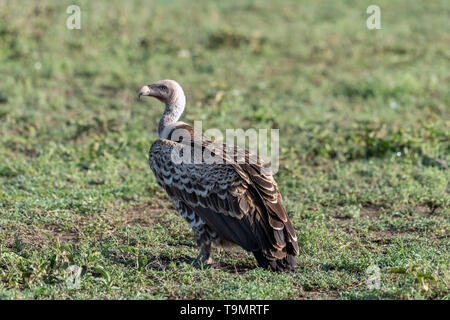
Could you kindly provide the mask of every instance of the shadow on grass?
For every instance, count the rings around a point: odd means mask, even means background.
[[[200,270],[211,269],[215,269],[220,270],[226,272],[237,273],[241,274],[251,270],[257,266],[241,263],[234,264],[219,260],[220,261],[215,260],[210,264],[196,263],[195,258],[185,255],[173,258],[162,255],[159,256],[148,257],[148,263],[146,266],[146,268],[157,271],[161,271],[166,269],[171,266],[179,266],[183,264],[187,264],[191,265],[195,268]]]

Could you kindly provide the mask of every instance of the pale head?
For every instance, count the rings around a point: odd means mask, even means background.
[[[164,134],[164,129],[176,123],[184,111],[186,99],[182,88],[175,80],[161,80],[152,84],[143,86],[139,91],[139,97],[144,96],[148,96],[156,98],[165,104],[165,108],[162,116],[159,122],[158,129],[158,133],[161,138],[167,138]]]
[[[139,96],[150,96],[156,98],[162,102],[167,105],[178,105],[184,107],[185,101],[185,96],[182,88],[176,81],[172,80],[161,80],[152,84],[143,86],[139,91]]]

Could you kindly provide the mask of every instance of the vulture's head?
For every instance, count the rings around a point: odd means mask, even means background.
[[[175,104],[184,106],[185,102],[185,96],[182,88],[176,81],[172,80],[161,80],[152,84],[143,86],[138,92],[139,98],[142,96],[150,96],[156,98],[167,105],[175,105]]]

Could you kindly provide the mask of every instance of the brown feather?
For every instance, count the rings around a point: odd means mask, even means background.
[[[296,256],[299,252],[295,232],[284,208],[276,183],[271,176],[262,175],[262,160],[258,159],[258,164],[239,164],[235,162],[237,153],[249,160],[252,155],[248,151],[238,148],[229,148],[225,145],[219,145],[208,138],[194,132],[193,128],[186,124],[181,124],[174,127],[183,129],[190,133],[192,142],[182,141],[187,146],[191,148],[198,146],[206,148],[214,154],[221,154],[226,164],[202,164],[198,165],[174,164],[170,158],[171,152],[177,142],[160,138],[152,145],[149,155],[149,162],[159,185],[163,186],[171,198],[181,202],[204,221],[206,226],[215,232],[223,239],[229,242],[238,244],[248,251],[254,252],[259,264],[264,266],[264,258],[274,262],[284,258],[288,255]],[[268,263],[273,269],[284,268],[284,264],[289,264],[294,262],[279,262],[275,264]],[[169,167],[164,169],[170,175],[162,174],[161,169],[162,165]],[[221,152],[214,152],[214,148],[220,148]],[[192,189],[192,192],[185,192]]]

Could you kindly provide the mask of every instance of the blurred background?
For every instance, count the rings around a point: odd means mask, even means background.
[[[0,298],[45,298],[52,297],[95,298],[209,298],[213,297],[258,298],[448,298],[448,247],[448,204],[450,27],[448,1],[184,1],[45,1],[1,1],[0,11]],[[184,264],[170,264],[196,254],[195,243],[187,225],[177,216],[164,193],[156,185],[147,163],[147,150],[157,137],[156,130],[163,106],[155,100],[136,100],[139,87],[163,79],[174,79],[183,86],[188,101],[182,121],[203,120],[203,128],[280,128],[280,170],[276,176],[288,210],[299,233],[301,274],[276,277],[254,269],[253,259],[240,251],[221,258],[222,269],[199,274]],[[62,285],[67,264],[83,265],[82,289],[72,292]],[[373,292],[365,288],[366,268],[375,263],[383,270],[384,289]],[[366,7],[374,4],[381,8],[381,30],[368,30]],[[80,6],[81,30],[66,28],[68,5]],[[168,277],[166,270],[178,271]]]

